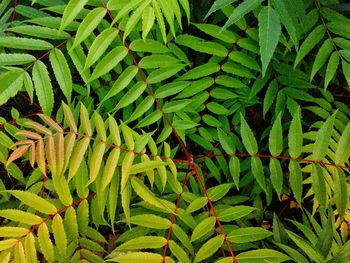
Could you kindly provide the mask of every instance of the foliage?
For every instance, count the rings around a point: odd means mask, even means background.
[[[171,0],[108,0],[37,0],[16,2],[5,0],[0,3],[0,128],[0,204],[0,262],[104,262],[252,262],[347,262],[349,255],[350,204],[349,200],[350,112],[348,105],[350,78],[350,45],[349,20],[340,1],[304,0],[267,1],[255,0],[217,0],[210,5],[205,1]],[[30,107],[20,106],[20,100],[26,100]]]

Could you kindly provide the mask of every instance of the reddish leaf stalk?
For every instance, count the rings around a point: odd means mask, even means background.
[[[199,175],[198,171],[192,157],[186,148],[183,142],[175,130],[174,128],[172,131],[177,140],[181,147],[189,163],[192,168],[197,180],[199,183],[203,191],[205,196],[207,199],[214,216],[227,244],[229,250],[232,258],[235,263],[236,261],[235,256],[230,243],[228,239],[220,221],[218,218],[216,211],[209,197],[206,189],[202,180]],[[138,70],[138,72],[143,82],[145,83],[150,94],[155,100],[157,107],[161,113],[167,123],[172,127],[172,123],[171,122],[164,112],[159,102],[156,98],[153,91],[150,86],[144,74],[139,66],[137,61],[134,55],[124,37],[122,32],[116,22],[113,23],[123,41],[124,45],[127,49],[129,54]],[[101,4],[102,4],[111,20],[114,21],[114,18],[109,10],[103,1],[104,0],[100,0]],[[163,257],[163,263],[165,260]]]

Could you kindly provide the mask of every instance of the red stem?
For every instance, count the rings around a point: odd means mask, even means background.
[[[236,261],[235,256],[230,243],[228,239],[220,221],[218,218],[216,211],[209,197],[206,189],[202,180],[199,175],[199,173],[191,155],[187,150],[183,142],[175,130],[174,128],[172,131],[177,140],[181,147],[189,163],[192,168],[197,180],[199,183],[205,195],[212,210],[214,216],[227,244],[229,250],[234,263]],[[123,34],[116,22],[113,23],[123,41],[124,45],[127,49],[129,54],[138,70],[138,72],[143,82],[145,83],[150,94],[154,99],[158,109],[162,114],[166,122],[172,127],[172,123],[171,122],[164,112],[159,102],[156,98],[153,91],[150,86],[144,74],[139,66],[137,61],[126,40],[123,36]],[[104,0],[100,0],[101,4],[102,4],[111,20],[114,21],[114,18],[103,1]],[[163,262],[165,262],[165,258],[163,256]]]

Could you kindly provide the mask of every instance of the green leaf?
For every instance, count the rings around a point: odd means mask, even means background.
[[[40,247],[43,254],[45,258],[48,262],[53,262],[55,261],[54,248],[52,243],[50,237],[49,231],[47,226],[46,223],[41,223],[38,230],[38,238]]]
[[[266,192],[266,186],[264,172],[264,168],[261,159],[258,157],[255,156],[251,157],[251,165],[252,173],[257,182],[262,189]]]
[[[87,137],[85,137],[79,141],[75,146],[73,152],[71,156],[71,160],[69,163],[69,170],[68,179],[66,180],[70,181],[76,174],[82,161],[85,154],[89,145],[90,141],[91,140]]]
[[[142,29],[142,38],[145,40],[148,34],[152,28],[154,24],[155,18],[155,16],[154,11],[152,7],[148,6],[144,11],[142,15],[142,22],[143,20]]]
[[[191,242],[193,242],[201,238],[210,232],[213,232],[215,227],[216,219],[215,217],[208,217],[203,220],[198,224],[196,226],[192,231]]]
[[[158,216],[151,214],[141,214],[143,215],[138,215],[131,217],[130,218],[130,223],[145,227],[156,229],[167,229],[170,227],[171,223],[168,219]]]
[[[310,76],[310,80],[312,80],[315,75],[322,67],[326,62],[333,49],[333,44],[331,40],[332,39],[329,39],[325,40],[318,52],[314,61]]]
[[[349,88],[350,86],[350,64],[348,63],[343,59],[342,60],[342,65],[343,73],[348,85]]]
[[[297,19],[295,16],[294,10],[289,9],[289,5],[288,1],[284,1],[274,0],[272,2],[274,7],[278,13],[282,23],[286,29],[294,45],[298,48],[298,33],[299,35],[298,28]]]
[[[289,163],[289,167],[288,167],[290,174],[289,182],[295,198],[299,205],[300,203],[301,205],[302,191],[302,185],[303,181],[301,168],[299,163],[297,161],[293,160],[292,159]]]
[[[123,46],[120,46],[115,48],[105,55],[99,62],[96,66],[89,81],[90,82],[105,74],[109,72],[117,66],[125,57],[128,53],[127,48]]]
[[[23,85],[23,72],[21,71],[9,71],[4,73],[0,74],[0,105],[2,105],[6,103],[9,99],[17,94],[21,89]]]
[[[296,112],[295,112],[289,128],[288,139],[289,155],[293,158],[298,158],[302,152],[303,138],[302,126],[301,121],[301,111],[299,106]]]
[[[199,197],[197,198],[190,203],[186,210],[186,213],[191,213],[198,210],[202,208],[206,205],[208,201],[207,197]]]
[[[331,56],[327,66],[325,77],[324,89],[326,90],[330,82],[333,78],[337,70],[339,63],[339,55],[338,51],[335,51]]]
[[[349,144],[350,146],[350,124],[349,122],[343,131],[343,132],[338,142],[338,143],[335,154],[335,159],[334,159],[336,164],[344,164],[349,159],[350,155],[350,149]]]
[[[259,65],[256,60],[252,57],[243,52],[234,50],[229,54],[229,58],[234,61],[248,68],[256,71],[260,71],[261,70]]]
[[[230,173],[235,184],[237,189],[239,189],[240,173],[240,161],[237,156],[234,156],[230,157],[229,165]]]
[[[4,240],[1,240],[0,243],[0,251],[3,251],[13,247],[18,243],[18,239],[8,239]]]
[[[167,164],[166,163],[162,161],[144,161],[144,162],[136,164],[131,167],[131,169],[130,173],[132,174],[136,174],[144,172],[150,169],[154,169],[158,168],[163,167]]]
[[[61,32],[56,29],[54,29],[46,27],[30,25],[20,25],[22,26],[18,26],[10,28],[6,31],[16,32],[15,33],[32,36],[38,38],[43,38],[56,40],[57,39],[66,39],[71,38],[69,34],[65,32]]]
[[[133,51],[140,52],[159,53],[167,53],[171,51],[166,47],[166,46],[159,42],[155,40],[151,39],[141,40],[142,39],[139,39],[132,41],[130,45],[130,49]]]
[[[212,13],[213,13],[236,1],[237,0],[216,0],[204,18],[205,21]]]
[[[220,144],[226,153],[231,155],[235,154],[235,149],[234,144],[231,140],[230,138],[222,129],[218,128],[218,137]]]
[[[139,63],[139,67],[142,68],[148,69],[157,68],[169,67],[179,63],[181,62],[180,60],[172,56],[166,55],[149,55],[151,56],[147,56],[143,57]]]
[[[98,7],[89,12],[89,13],[80,24],[75,37],[73,45],[71,48],[73,49],[86,39],[94,30],[102,20],[105,16],[106,12],[105,8],[101,7]]]
[[[50,57],[49,55],[50,60],[55,76],[60,87],[68,102],[72,101],[71,100],[72,88],[72,78],[70,70],[66,59],[64,55],[59,49],[55,48],[50,53]]]
[[[69,1],[64,10],[61,22],[60,31],[64,30],[67,26],[73,22],[73,21],[77,16],[86,4],[87,4],[88,0],[72,0],[70,1]]]
[[[114,28],[107,28],[99,35],[96,38],[93,42],[89,50],[84,67],[84,70],[88,68],[96,62],[105,52],[112,42],[118,35],[118,31]]]
[[[27,228],[19,227],[14,227],[0,226],[0,237],[21,237],[26,235],[29,231]]]
[[[188,86],[191,84],[185,81],[174,81],[174,82],[166,84],[158,88],[155,92],[156,99],[157,98],[165,98],[176,94],[180,92]]]
[[[28,54],[23,53],[17,53],[9,54],[1,53],[0,56],[0,66],[20,65],[22,65],[30,63],[36,60],[37,59],[33,56]]]
[[[266,92],[263,103],[263,116],[265,116],[267,112],[270,108],[272,105],[274,100],[275,100],[278,90],[278,84],[276,79],[273,79],[270,83]]]
[[[322,168],[320,165],[316,164],[312,164],[312,170],[311,174],[312,182],[312,188],[315,194],[316,199],[319,203],[320,207],[324,209],[326,207],[327,197],[326,184]]]
[[[254,155],[258,153],[258,146],[254,135],[252,131],[242,115],[240,115],[241,125],[241,126],[240,130],[243,144],[250,155]]]
[[[223,46],[217,43],[211,41],[207,41],[197,37],[191,35],[185,34],[181,35],[176,38],[176,43],[180,44],[181,45],[186,46],[190,48],[199,52],[205,53],[221,57],[226,57],[228,53],[226,48]]]
[[[172,229],[172,231],[176,237],[184,247],[188,249],[188,251],[190,251],[193,255],[193,247],[187,234],[182,229],[182,228],[175,224],[173,224]]]
[[[248,13],[257,7],[261,2],[261,0],[246,0],[243,2],[234,9],[232,13],[229,17],[227,21],[222,28],[223,29],[225,29],[235,23],[242,18]]]
[[[256,208],[247,206],[239,205],[237,206],[231,207],[223,209],[221,209],[217,211],[218,219],[222,222],[228,222],[236,220],[246,216],[255,210],[256,210]]]
[[[139,98],[142,94],[146,88],[148,86],[142,81],[140,81],[134,85],[122,98],[119,102],[114,109],[115,110],[117,110],[125,107],[129,105]]]
[[[313,160],[316,161],[321,161],[325,156],[327,152],[328,147],[333,131],[333,126],[335,121],[335,117],[337,112],[335,112],[332,116],[327,119],[318,131],[316,135],[316,138],[315,143],[313,149]]]
[[[278,195],[278,197],[280,197],[282,193],[283,179],[283,173],[282,168],[280,163],[277,159],[271,158],[270,161],[270,165],[269,165],[271,176],[270,174],[271,182]]]
[[[294,66],[294,69],[306,55],[321,41],[324,36],[325,32],[325,28],[324,25],[319,25],[306,37],[303,43],[298,51],[295,61]]]
[[[245,228],[241,228],[235,229],[228,234],[227,237],[230,242],[237,243],[242,243],[251,242],[259,240],[264,239],[271,236],[272,234],[271,232],[263,228],[255,227],[243,227]]]
[[[53,48],[53,45],[46,41],[42,40],[27,38],[2,36],[0,39],[0,46],[3,47],[19,49],[32,50],[48,50]]]
[[[164,247],[167,242],[167,241],[164,237],[152,236],[141,236],[143,237],[139,237],[131,239],[117,247],[114,251],[131,250],[152,249]]]
[[[238,35],[235,33],[229,30],[222,30],[222,32],[220,32],[221,27],[216,25],[210,24],[203,24],[191,23],[200,30],[211,36],[227,43],[229,43],[231,44],[238,40]]]
[[[154,104],[155,99],[150,95],[151,96],[147,96],[140,104],[139,103],[136,109],[134,110],[132,114],[129,118],[125,123],[128,123],[135,120],[139,118],[151,108]]]
[[[105,97],[103,99],[101,103],[114,96],[120,92],[126,87],[127,87],[132,80],[136,75],[138,71],[137,67],[132,65],[132,66],[127,67],[120,75],[113,85],[109,90]]]
[[[294,233],[290,231],[286,230],[288,235],[297,246],[311,259],[318,263],[320,263],[324,262],[324,259],[323,256],[315,249],[316,248],[304,239],[300,237]]]
[[[115,262],[124,263],[132,263],[136,262],[143,263],[162,262],[163,258],[163,256],[162,255],[148,252],[130,252],[125,254],[121,254],[116,257],[111,258],[110,260]],[[172,260],[170,261],[169,257],[166,257],[164,262],[166,263],[170,263],[175,262]]]
[[[282,132],[282,128],[281,119],[282,113],[280,112],[277,117],[271,129],[269,136],[269,149],[272,156],[279,156],[282,151],[283,143]]]
[[[181,64],[180,65],[176,65],[168,67],[157,69],[152,71],[147,78],[147,83],[150,84],[158,83],[169,78],[173,76],[185,67],[185,65]]]
[[[170,251],[175,255],[175,257],[180,261],[178,262],[189,263],[191,262],[187,254],[175,241],[171,240],[169,242],[169,247]]]
[[[55,240],[55,244],[57,248],[58,252],[63,258],[66,256],[67,244],[67,239],[63,223],[63,221],[60,215],[58,213],[54,218],[52,222],[52,227]]]
[[[33,77],[35,90],[41,107],[42,107],[43,111],[45,114],[50,116],[53,109],[54,99],[53,88],[51,84],[51,79],[50,79],[48,71],[45,64],[40,61],[36,61],[38,62],[34,64],[33,71]]]
[[[34,214],[28,212],[20,211],[22,210],[8,209],[3,209],[5,210],[0,210],[0,216],[13,221],[18,222],[32,226],[33,225],[40,224],[42,221],[42,219],[38,216]]]
[[[275,10],[269,6],[267,7],[263,7],[260,12],[258,17],[259,23],[259,38],[260,52],[262,64],[262,75],[264,76],[267,68],[277,46],[279,39],[281,31],[281,27],[280,23],[279,18]]]
[[[41,197],[40,197],[33,193],[27,191],[13,190],[7,190],[7,193],[8,192],[27,205],[45,214],[52,215],[50,214],[55,214],[57,211],[57,209],[53,204],[46,200]]]
[[[255,249],[257,250],[252,250],[240,253],[240,254],[236,256],[237,261],[241,263],[248,263],[252,262],[256,263],[273,262],[282,262],[290,260],[290,257],[289,257],[282,253],[275,250],[269,249]]]
[[[132,177],[131,182],[131,184],[135,192],[146,202],[159,208],[163,210],[166,210],[166,208],[161,201],[161,200],[156,197],[153,192],[148,189],[143,183],[143,182],[135,177]]]
[[[223,235],[219,235],[213,238],[212,238],[202,245],[200,249],[198,251],[194,260],[194,262],[200,262],[205,259],[213,255],[222,245],[224,241],[224,237]]]
[[[184,100],[174,100],[168,103],[165,103],[163,107],[163,112],[166,113],[177,112],[181,110],[187,106],[191,104],[192,100],[186,99],[182,99]]]
[[[179,80],[186,80],[197,79],[203,77],[208,76],[219,71],[220,69],[220,68],[219,64],[215,63],[206,63],[208,64],[201,65],[190,70],[180,77]]]
[[[126,38],[135,28],[143,13],[145,8],[150,4],[151,0],[145,0],[138,6],[136,10],[135,9],[129,18],[128,17],[127,23],[125,27],[124,34],[124,38]]]
[[[226,183],[213,187],[209,188],[207,192],[208,192],[208,196],[211,201],[214,202],[215,202],[223,198],[229,191],[232,187],[232,183]]]

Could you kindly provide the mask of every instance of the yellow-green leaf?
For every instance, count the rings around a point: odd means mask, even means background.
[[[216,221],[215,217],[208,217],[201,221],[193,230],[191,238],[191,242],[193,242],[199,239],[207,234],[207,233],[215,231],[214,230],[214,228]]]
[[[27,205],[45,214],[54,214],[57,212],[57,208],[51,203],[43,198],[38,196],[35,194],[28,191],[14,190],[9,190],[6,192],[8,192]]]
[[[28,233],[29,231],[28,229],[21,227],[11,227],[3,226],[5,227],[0,227],[0,237],[21,237]]]
[[[40,224],[43,220],[38,216],[34,214],[27,212],[19,210],[11,209],[7,209],[3,210],[0,210],[0,216],[10,220],[18,222],[29,225],[35,225]]]
[[[134,250],[162,248],[167,243],[167,241],[164,237],[152,236],[143,236],[141,237],[134,238],[130,240],[129,240],[116,248],[115,251],[128,250]]]
[[[127,152],[123,160],[121,170],[122,171],[121,178],[121,191],[123,191],[125,186],[129,179],[129,177],[131,170],[132,164],[134,160],[134,153],[132,152]]]
[[[119,159],[120,153],[120,149],[118,148],[114,148],[109,155],[105,165],[101,181],[101,190],[103,191],[108,186],[111,181],[113,176],[115,176],[115,170],[116,170]]]
[[[66,255],[67,245],[67,239],[63,223],[63,221],[60,215],[58,213],[53,219],[52,224],[52,228],[56,246],[58,252],[64,259]]]
[[[210,239],[202,245],[200,249],[198,251],[194,260],[194,262],[200,262],[207,258],[211,256],[220,248],[224,241],[224,237],[223,235],[219,235],[215,237]]]
[[[38,239],[41,250],[45,258],[48,262],[54,262],[55,260],[54,248],[51,240],[50,237],[49,231],[47,226],[46,223],[42,223],[39,227],[38,232]]]

